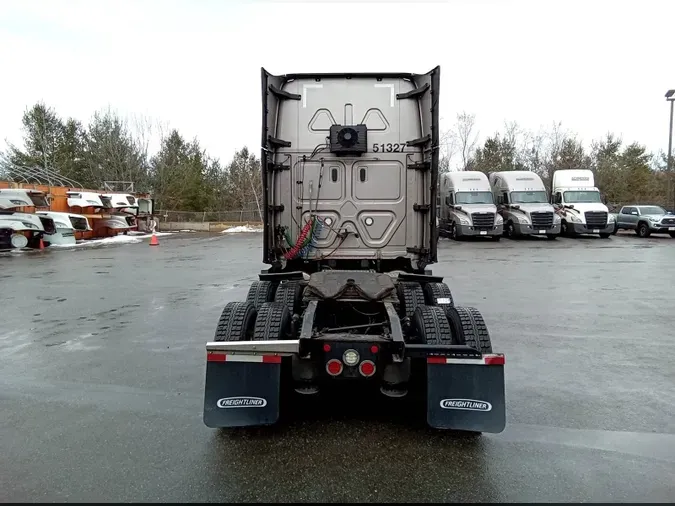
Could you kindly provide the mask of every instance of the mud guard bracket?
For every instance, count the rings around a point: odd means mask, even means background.
[[[504,430],[506,422],[504,373],[504,355],[494,354],[475,359],[460,359],[435,356],[427,358],[427,422],[432,428],[491,433],[499,433]]]

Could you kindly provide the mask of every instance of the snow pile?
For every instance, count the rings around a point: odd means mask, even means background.
[[[121,235],[99,239],[83,240],[78,241],[75,245],[70,244],[50,245],[49,248],[69,248],[82,247],[106,245],[136,243],[142,242],[142,240],[139,236]]]
[[[50,245],[49,248],[68,248],[81,247],[122,244],[139,243],[151,238],[152,234],[137,234],[121,235],[98,239],[90,239],[78,241],[76,245]],[[157,232],[154,234],[158,237],[172,235],[172,233],[166,232]]]
[[[231,227],[222,231],[221,233],[254,233],[263,232],[263,227],[252,227],[248,225],[244,225],[240,226]]]
[[[130,236],[134,235],[134,237],[143,239],[147,238],[151,238],[152,234],[150,233],[135,231],[131,231],[127,234]],[[157,237],[173,235],[176,232],[154,232]]]

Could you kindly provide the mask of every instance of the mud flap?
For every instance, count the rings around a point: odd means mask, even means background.
[[[203,420],[206,426],[213,428],[270,425],[276,423],[279,417],[280,382],[281,378],[281,355],[261,355],[231,354],[208,352],[207,360]]]
[[[456,359],[436,356],[427,358],[427,422],[433,428],[492,433],[499,433],[504,430],[506,421],[504,373],[504,355],[492,354],[475,359]]]

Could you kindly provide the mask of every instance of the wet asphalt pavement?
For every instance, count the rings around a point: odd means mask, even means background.
[[[406,419],[410,412],[356,398],[349,412],[328,404],[315,411],[300,403],[292,417],[274,429],[219,433],[202,424],[205,342],[212,337],[221,308],[229,301],[242,299],[260,269],[260,235],[212,236],[182,234],[161,238],[158,249],[143,243],[0,256],[0,487],[0,501],[230,501],[376,501],[380,502],[429,501],[675,501],[675,341],[673,299],[675,288],[675,239],[656,237],[642,240],[628,233],[605,240],[595,238],[488,242],[440,240],[440,262],[432,270],[447,277],[457,304],[479,307],[488,323],[496,351],[506,353],[507,430],[472,439],[425,428],[423,421]]]

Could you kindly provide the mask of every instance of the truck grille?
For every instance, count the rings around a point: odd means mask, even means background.
[[[607,212],[595,211],[585,212],[586,225],[590,228],[604,228],[607,226],[608,214]]]
[[[675,225],[675,218],[666,218],[662,219],[662,224],[667,225]]]
[[[553,212],[531,212],[531,217],[533,228],[543,229],[547,229],[552,227],[553,223]]]
[[[495,217],[493,213],[472,213],[472,221],[475,228],[494,228],[494,223]]]

